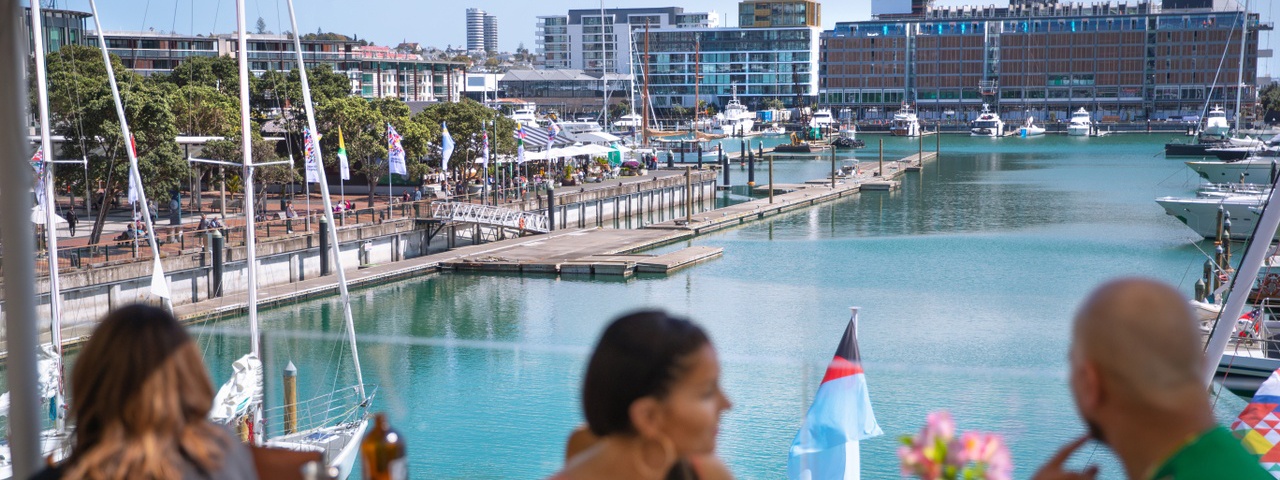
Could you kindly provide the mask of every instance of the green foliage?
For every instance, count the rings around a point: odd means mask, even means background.
[[[225,95],[239,99],[239,83],[238,64],[236,58],[229,56],[218,56],[216,57],[191,57],[186,59],[181,63],[167,76],[157,76],[153,78],[164,80],[176,86],[198,85],[213,88]],[[255,89],[257,78],[250,76],[251,92]],[[97,63],[102,63],[100,57]]]
[[[488,127],[491,153],[514,154],[516,150],[516,142],[513,133],[516,127],[516,122],[479,103],[465,98],[462,102],[434,104],[413,117],[416,122],[434,128],[437,133],[431,138],[438,138],[441,122],[447,122],[450,133],[455,142],[455,150],[449,164],[449,169],[458,169],[479,158],[482,154],[482,132],[487,130],[481,126],[482,122],[496,122],[496,128]],[[440,153],[438,148],[431,150],[428,163],[433,166],[439,165]]]
[[[631,107],[629,100],[624,99],[620,102],[611,106],[610,109],[610,117],[615,118],[619,118],[630,113]]]
[[[70,45],[47,57],[46,68],[48,74],[50,98],[51,130],[54,135],[64,135],[67,139],[57,154],[59,158],[88,158],[90,177],[104,179],[111,175],[110,191],[126,190],[128,162],[115,108],[100,51],[92,48]],[[136,140],[140,172],[148,198],[161,199],[167,197],[168,190],[177,188],[188,173],[187,165],[174,139],[178,134],[171,97],[173,87],[145,80],[140,76],[125,69],[117,57],[111,57],[129,125]],[[82,188],[83,179],[72,175],[57,176],[60,187]]]
[[[780,99],[774,98],[770,98],[763,101],[763,105],[765,109],[776,110],[780,110],[784,108],[784,104]]]
[[[1275,119],[1280,112],[1280,84],[1271,83],[1261,89],[1259,93],[1259,100],[1264,110],[1264,119]]]

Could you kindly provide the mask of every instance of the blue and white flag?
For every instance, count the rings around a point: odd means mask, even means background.
[[[389,172],[394,174],[407,175],[407,169],[405,163],[405,152],[401,144],[402,137],[396,131],[392,125],[388,123],[388,130]]]
[[[549,134],[547,144],[547,148],[550,149],[554,145],[556,138],[560,131],[560,127],[555,122],[551,122],[549,129]]]
[[[829,365],[804,421],[790,448],[787,472],[789,480],[804,480],[831,479],[858,480],[860,476],[860,458],[859,441],[884,434],[874,418],[864,372],[861,366],[856,336],[857,310],[856,306],[834,357]]]
[[[30,164],[34,171],[35,183],[34,191],[36,196],[36,206],[43,207],[45,200],[45,166],[43,151],[43,146],[39,147],[30,161]]]
[[[451,157],[455,147],[455,143],[447,128],[447,122],[442,122],[442,135],[441,148],[442,152],[441,169],[442,172],[448,170],[448,162]]]

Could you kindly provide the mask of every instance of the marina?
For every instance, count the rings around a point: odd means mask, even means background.
[[[0,270],[0,480],[114,471],[129,478],[176,471],[261,478],[450,478],[707,477],[766,479],[940,477],[997,480],[1056,474],[1115,480],[1143,471],[1162,478],[1219,436],[1225,464],[1197,468],[1280,478],[1279,444],[1267,401],[1280,393],[1280,209],[1280,83],[1272,82],[1271,13],[1250,1],[1142,0],[1121,3],[1030,0],[964,7],[934,0],[871,0],[870,8],[813,0],[740,0],[705,11],[661,5],[536,6],[404,3],[371,24],[368,12],[331,11],[288,0],[270,6],[235,0],[233,16],[214,5],[146,4],[140,26],[129,18],[136,0],[110,6],[0,1],[20,32],[1,38],[0,131],[14,158],[0,179],[0,243],[10,255]],[[1179,306],[1189,306],[1195,324],[1179,331]]]
[[[363,284],[352,293],[363,348],[376,352],[372,367],[393,420],[424,446],[409,456],[413,471],[496,472],[507,478],[539,478],[554,470],[564,431],[579,421],[573,392],[595,330],[613,314],[643,305],[660,305],[705,321],[725,356],[726,387],[737,407],[725,416],[721,454],[741,478],[776,478],[783,473],[786,445],[813,388],[797,372],[820,374],[829,353],[823,341],[840,326],[842,303],[857,302],[876,314],[862,328],[872,395],[888,437],[916,429],[918,409],[945,404],[965,417],[969,426],[1005,431],[1013,441],[1018,479],[1075,431],[1074,413],[1050,407],[1071,401],[1065,387],[1065,327],[1082,293],[1100,279],[1137,270],[1188,289],[1201,260],[1195,235],[1153,203],[1150,198],[1192,191],[1199,180],[1180,162],[1153,157],[1164,136],[1122,135],[1079,142],[1064,136],[1046,138],[1052,145],[1030,149],[1011,138],[992,146],[989,139],[943,138],[942,158],[898,177],[898,191],[864,191],[638,252],[658,257],[699,246],[722,250],[720,254],[691,267],[658,276],[640,271],[631,276],[456,270],[414,273],[389,283]],[[332,301],[323,296],[284,301],[264,311],[264,321],[275,328],[274,349],[287,349],[300,367],[326,359],[332,340],[309,329],[324,331]],[[775,182],[799,187],[830,172],[828,157],[775,160]],[[897,476],[896,441],[864,442],[864,476]],[[228,313],[209,325],[212,360],[243,339],[231,332],[244,320]],[[901,158],[915,154],[916,139],[885,140],[886,157]],[[1221,419],[1234,417],[1243,401],[1229,395],[1217,399]],[[1101,449],[1094,454],[1107,479],[1120,467]],[[502,465],[480,465],[476,447],[500,453]],[[856,158],[863,167],[876,164],[876,156],[859,152],[839,157],[842,164]],[[578,245],[592,236],[574,229],[554,232]],[[528,439],[517,450],[493,439],[514,434]],[[496,243],[456,249],[482,259]],[[893,267],[918,264],[920,258],[942,259],[942,263],[924,270]],[[1017,266],[1028,262],[1061,274],[1049,276]],[[1121,169],[1127,174],[1095,178],[1099,168]],[[923,383],[935,386],[929,399],[916,399]],[[413,408],[411,398],[432,402],[432,410]],[[993,408],[1017,397],[1018,409]],[[594,254],[614,248],[602,244],[581,252]],[[812,298],[848,298],[835,306]],[[922,338],[937,347],[922,351],[915,343]],[[647,228],[612,235],[651,235]],[[913,318],[907,326],[890,318]],[[437,431],[457,432],[438,439]]]

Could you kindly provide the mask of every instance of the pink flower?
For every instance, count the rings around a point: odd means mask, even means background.
[[[950,442],[954,438],[955,430],[955,425],[951,416],[946,410],[934,412],[929,414],[927,418],[924,434],[924,438],[931,443],[935,441],[940,441],[945,444]]]

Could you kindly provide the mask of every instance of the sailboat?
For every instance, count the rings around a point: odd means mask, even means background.
[[[49,411],[54,423],[54,428],[43,431],[40,436],[42,456],[52,457],[55,462],[64,459],[70,446],[70,429],[65,420],[66,409],[64,401],[64,368],[62,362],[61,317],[61,299],[56,257],[57,245],[52,179],[50,174],[43,184],[45,203],[43,207],[50,271],[51,343],[41,347],[38,363],[40,394],[49,404]],[[140,177],[136,153],[130,142],[126,150],[129,160],[129,182],[131,197],[141,204],[142,216],[145,220],[147,239],[153,255],[153,270],[151,292],[162,299],[167,309],[172,310],[167,283],[160,260],[160,255],[148,204]],[[53,162],[50,135],[43,35],[36,35],[34,41],[35,48],[38,102],[41,126],[41,146],[46,173]],[[101,49],[123,139],[131,138],[112,64],[102,36],[102,29],[95,1],[89,0]],[[0,445],[0,478],[10,478],[13,472],[6,445]],[[42,32],[40,1],[31,4],[32,31]],[[8,412],[8,394],[0,397],[0,404]]]
[[[299,401],[299,405],[309,405],[329,413],[325,418],[313,419],[309,425],[300,425],[296,431],[269,438],[262,442],[265,446],[323,453],[327,466],[338,469],[338,478],[346,478],[351,472],[358,450],[361,436],[368,425],[368,413],[373,397],[364,384],[357,346],[349,292],[341,255],[337,254],[339,244],[335,227],[328,230],[338,284],[347,336],[355,375],[355,384],[319,396],[310,400]],[[314,142],[318,138],[313,104],[299,38],[293,37],[308,125]],[[329,225],[335,225],[331,198],[324,168],[316,168],[324,208],[324,216]],[[241,79],[248,79],[245,39],[244,0],[237,0],[239,11]],[[242,123],[245,130],[244,138],[248,139],[248,84],[241,83]],[[287,0],[292,30],[298,29],[292,0]],[[316,164],[323,165],[319,148],[313,148]],[[245,162],[249,160],[247,143]]]

